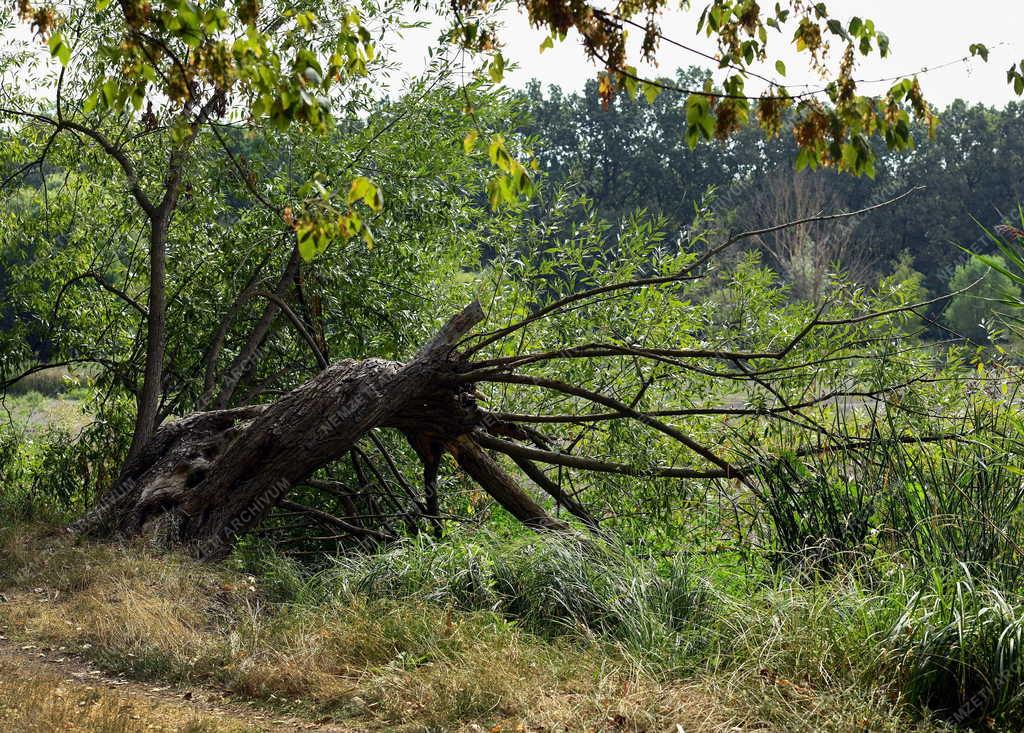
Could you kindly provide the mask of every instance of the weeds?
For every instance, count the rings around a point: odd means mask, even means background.
[[[380,555],[340,557],[314,580],[322,593],[340,600],[361,594],[376,598],[401,598],[423,600],[464,610],[493,610],[536,634],[550,638],[569,634],[611,642],[638,660],[656,661],[661,669],[689,665],[705,639],[698,625],[710,599],[690,572],[686,557],[679,556],[662,561],[660,571],[652,561],[639,560],[626,546],[570,538],[528,536],[509,539],[479,531],[470,536],[438,542],[425,537],[409,540]]]
[[[616,547],[586,547],[553,538],[522,540],[509,547],[493,536],[463,537],[446,542],[411,541],[379,559],[386,571],[370,572],[375,563],[351,560],[308,577],[293,562],[262,555],[259,577],[149,554],[144,548],[62,544],[33,530],[1,534],[5,568],[0,583],[9,600],[0,610],[6,633],[76,648],[106,668],[146,679],[174,679],[221,684],[240,695],[366,727],[449,730],[472,724],[526,729],[665,730],[681,724],[685,730],[864,730],[907,730],[912,723],[891,697],[892,689],[860,673],[872,650],[865,640],[900,617],[896,609],[876,614],[866,594],[844,577],[810,589],[792,580],[742,596],[725,592],[697,579],[682,558],[662,564],[632,560]]]

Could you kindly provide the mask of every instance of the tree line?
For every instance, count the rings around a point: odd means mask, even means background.
[[[939,123],[932,136],[921,124],[914,128],[915,148],[908,151],[887,149],[883,141],[874,140],[875,177],[841,175],[830,169],[794,171],[797,146],[793,133],[768,138],[756,127],[746,128],[728,140],[714,141],[694,151],[685,142],[686,121],[678,96],[663,94],[652,100],[619,94],[608,105],[602,105],[595,80],[578,93],[532,83],[521,93],[531,117],[523,132],[536,140],[537,155],[550,187],[568,186],[588,199],[599,216],[615,223],[640,208],[665,218],[669,230],[686,231],[700,207],[707,207],[731,227],[746,228],[774,213],[780,221],[825,210],[856,211],[915,187],[924,187],[899,205],[834,229],[805,233],[817,246],[812,256],[830,265],[838,261],[852,275],[874,280],[903,263],[923,274],[925,287],[936,292],[947,287],[965,256],[960,247],[985,249],[988,244],[979,223],[989,228],[1017,218],[1017,206],[1024,196],[1024,104],[1014,101],[999,109],[957,100],[938,113]],[[800,279],[800,268],[820,269],[800,260],[794,242],[763,241],[767,261],[791,281]],[[707,72],[693,68],[678,71],[672,84],[699,87]]]

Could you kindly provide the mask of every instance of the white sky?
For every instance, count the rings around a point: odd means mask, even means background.
[[[1024,3],[1019,0],[976,0],[972,2],[924,0],[834,0],[827,5],[832,14],[845,20],[855,15],[870,19],[892,40],[889,58],[859,57],[857,79],[875,79],[910,74],[925,67],[942,65],[968,55],[969,44],[976,42],[988,44],[991,54],[987,65],[976,59],[920,75],[926,98],[940,108],[957,97],[1000,107],[1014,97],[1004,75],[1010,64],[1024,59]],[[597,74],[573,36],[541,54],[537,52],[547,33],[531,28],[520,13],[509,16],[503,36],[505,56],[516,61],[519,68],[506,74],[505,83],[518,88],[531,78],[575,90]],[[430,30],[408,30],[391,56],[406,74],[415,74],[425,67],[426,50],[441,26],[436,25]],[[695,0],[697,11],[673,13],[664,19],[662,34],[713,54],[714,48],[708,39],[695,37],[696,20],[705,3]],[[805,62],[806,54],[797,54],[789,41],[776,34],[769,39],[774,46],[773,58],[783,58],[788,68],[787,83],[794,92],[798,84],[818,81]],[[671,75],[676,67],[707,63],[698,57],[663,43],[659,51],[660,66],[656,70],[637,65],[642,75]],[[863,85],[862,92],[883,93],[889,84]],[[765,75],[777,77],[773,67]],[[748,91],[754,91],[753,82],[748,82]]]

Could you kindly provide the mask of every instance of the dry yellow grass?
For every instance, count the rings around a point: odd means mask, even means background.
[[[197,681],[222,685],[236,694],[370,729],[471,729],[475,725],[515,730],[665,730],[682,723],[686,730],[731,729],[734,721],[710,713],[716,706],[697,686],[666,686],[641,676],[628,662],[599,655],[593,650],[540,641],[493,615],[456,613],[426,604],[357,601],[344,605],[286,608],[269,605],[246,576],[172,557],[156,557],[144,549],[70,543],[59,537],[8,531],[0,535],[0,552],[6,559],[0,577],[7,599],[0,607],[0,621],[8,635],[76,649],[106,669],[144,678]]]
[[[309,719],[328,720],[349,730],[664,731],[818,730],[821,719],[842,721],[828,730],[883,729],[885,708],[879,705],[879,717],[867,721],[828,691],[784,689],[775,681],[752,676],[724,681],[713,676],[684,683],[652,679],[623,657],[591,644],[543,641],[492,614],[455,612],[428,603],[360,600],[307,604],[274,604],[247,575],[178,558],[154,555],[142,546],[74,545],[65,538],[26,530],[0,530],[0,631],[11,637],[70,648],[106,669],[139,678],[210,685]],[[906,730],[899,719],[884,729]]]
[[[239,733],[256,729],[242,721],[199,713],[184,705],[146,699],[140,696],[106,688],[100,685],[74,681],[41,669],[22,658],[0,656],[0,729],[22,733],[53,733],[57,731],[77,731],[93,733],[136,733],[140,731],[175,731],[183,733]]]

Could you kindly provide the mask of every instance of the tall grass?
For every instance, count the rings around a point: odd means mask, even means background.
[[[7,389],[7,393],[11,395],[26,395],[34,392],[50,398],[76,389],[82,386],[85,380],[82,376],[74,374],[66,367],[53,367],[34,372],[17,381]]]
[[[658,561],[641,559],[625,545],[582,538],[532,535],[510,538],[482,531],[440,541],[422,536],[400,543],[380,555],[340,557],[311,581],[315,596],[334,599],[367,596],[374,598],[427,601],[464,610],[488,610],[515,621],[532,633],[548,637],[572,635],[614,644],[641,662],[655,660],[662,670],[691,664],[709,639],[700,626],[712,601],[705,585],[691,571],[688,559],[681,554]],[[303,587],[300,581],[279,581],[279,586]]]
[[[880,410],[870,415],[870,441],[846,421],[836,420],[830,442],[854,448],[842,450],[827,447],[805,456],[768,454],[755,443],[744,447],[750,459],[762,466],[752,483],[751,524],[745,536],[748,551],[766,558],[772,568],[828,575],[868,555],[896,555],[922,568],[968,565],[973,574],[990,576],[1011,587],[1024,580],[1024,453],[1020,439],[1022,427],[1010,400],[998,402],[978,396],[961,415],[934,424],[898,425],[896,416]]]
[[[931,585],[906,598],[906,609],[882,644],[881,668],[895,678],[901,691],[912,704],[932,710],[957,725],[988,721],[1019,730],[1024,723],[1024,658],[1021,653],[1024,640],[1024,597],[1020,593],[1003,590],[987,580],[975,578],[967,566],[962,566],[959,573],[950,576],[934,573]]]
[[[700,576],[685,556],[659,562],[637,559],[625,547],[546,536],[509,540],[485,532],[438,540],[412,539],[376,556],[339,558],[317,575],[305,576],[298,565],[274,555],[262,556],[259,576],[278,601],[306,609],[384,601],[423,604],[462,611],[493,611],[527,631],[549,638],[614,648],[653,676],[665,680],[699,677],[715,680],[722,694],[744,709],[757,709],[782,730],[885,730],[903,705],[963,726],[989,719],[1012,731],[1024,724],[1024,666],[1020,660],[1024,597],[1001,590],[991,577],[973,577],[967,565],[926,572],[896,555],[861,556],[810,583],[806,574],[771,573],[752,584],[750,577],[730,581],[721,574]],[[816,719],[793,700],[821,706],[823,696],[831,701]]]

